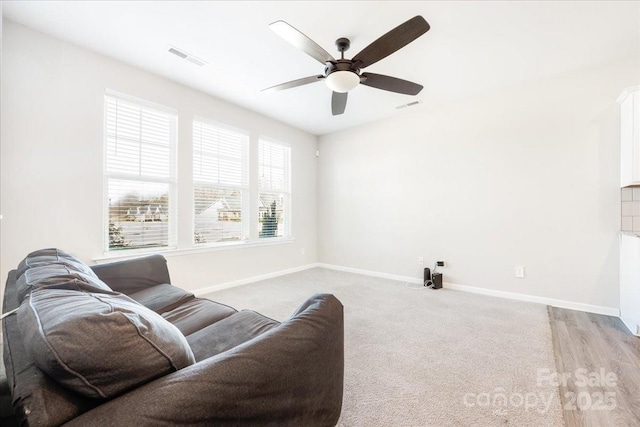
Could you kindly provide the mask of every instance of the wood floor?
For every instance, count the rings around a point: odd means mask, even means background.
[[[633,336],[618,318],[570,310],[548,307],[558,374],[568,373],[566,381],[559,380],[560,395],[566,426],[640,426],[640,338]]]

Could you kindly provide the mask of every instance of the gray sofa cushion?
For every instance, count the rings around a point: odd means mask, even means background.
[[[37,289],[44,288],[66,289],[71,290],[103,293],[104,292],[109,293],[113,291],[103,282],[93,274],[87,274],[80,270],[75,270],[73,266],[62,264],[42,264],[28,268],[18,279],[16,283],[19,302],[22,302],[29,293]]]
[[[83,395],[95,398],[109,398],[142,384],[194,363],[194,356],[180,331],[157,314],[121,294],[104,294],[52,289],[41,289],[33,292],[25,299],[18,312],[18,323],[27,352],[38,367],[62,385]]]
[[[97,279],[97,277],[91,268],[74,256],[56,248],[48,248],[35,251],[27,255],[19,264],[16,277],[19,278],[29,269],[35,266],[57,264],[67,266],[72,270],[84,273]]]
[[[171,283],[166,259],[162,255],[156,254],[133,259],[118,261],[103,264],[95,265],[91,267],[97,276],[106,283],[114,290],[128,295],[148,288],[160,284],[167,284]]]
[[[206,299],[195,298],[170,311],[162,313],[162,317],[169,321],[181,331],[186,336],[223,319],[237,313],[237,310],[225,305]]]
[[[91,268],[74,256],[56,248],[40,249],[31,253],[20,262],[16,275],[17,279],[16,284],[19,304],[23,301],[26,295],[36,289],[45,288],[80,290],[91,292],[112,292],[111,288],[98,278]]]
[[[187,340],[194,354],[196,361],[201,361],[231,349],[260,335],[278,326],[281,323],[255,312],[248,310],[243,310],[224,319],[187,336]]]
[[[134,300],[157,313],[163,313],[171,310],[186,302],[195,299],[194,295],[170,284],[159,284],[140,291],[129,294],[128,296]]]

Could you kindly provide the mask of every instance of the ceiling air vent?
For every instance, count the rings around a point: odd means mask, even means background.
[[[180,49],[173,46],[169,46],[168,51],[168,52],[173,54],[181,58],[199,66],[203,66],[207,64],[207,62],[198,58],[195,56],[188,53],[183,50]]]
[[[402,109],[408,107],[409,107],[420,104],[423,102],[419,100],[418,100],[405,104],[401,104],[403,105],[396,106],[396,109]]]

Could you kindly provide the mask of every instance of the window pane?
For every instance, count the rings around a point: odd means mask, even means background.
[[[248,217],[246,213],[248,208],[248,165],[249,135],[242,131],[230,129],[222,125],[199,120],[194,120],[193,125],[193,167],[194,189],[194,243],[199,244],[209,244],[219,242],[243,240],[247,238],[248,230],[247,225]]]
[[[194,189],[194,243],[199,244],[245,240],[242,221],[243,193],[242,189],[234,189],[195,184]]]
[[[259,142],[259,153],[258,157],[259,171],[259,221],[258,228],[260,238],[281,237],[290,236],[290,161],[290,146],[261,138]]]
[[[159,247],[169,246],[169,221],[170,217],[169,200],[170,189],[167,183],[147,183],[143,182],[109,179],[108,185],[109,217],[108,231],[109,235],[108,250]]]
[[[259,184],[260,188],[266,190],[281,191],[290,192],[289,183],[290,148],[284,145],[264,140],[259,140]]]
[[[105,151],[106,155],[105,174],[108,181],[107,189],[108,207],[108,224],[104,224],[108,234],[107,250],[113,250],[175,246],[175,216],[171,212],[174,202],[170,200],[175,183],[175,147],[177,115],[142,101],[138,102],[114,95],[105,95]]]
[[[137,177],[172,178],[173,149],[175,137],[176,119],[175,115],[111,96],[107,96],[105,104],[106,111],[105,118],[105,136],[106,140],[107,172],[131,175]]]
[[[248,186],[248,151],[249,139],[248,135],[239,131],[235,131],[200,121],[193,121],[193,138],[194,154],[193,158],[194,180],[214,184],[221,184],[229,186]]]
[[[288,232],[286,228],[288,211],[288,195],[284,193],[261,193],[259,201],[259,220],[258,229],[260,238],[279,237],[287,236]]]

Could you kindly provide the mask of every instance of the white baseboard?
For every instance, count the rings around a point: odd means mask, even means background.
[[[625,320],[625,318],[621,316],[620,317],[620,318],[622,322],[625,326],[633,335],[638,336],[640,337],[640,327],[632,324],[630,321]]]
[[[443,287],[448,289],[520,301],[530,302],[562,308],[618,317],[620,313],[618,308],[593,305],[569,301],[523,294],[496,290],[472,286],[444,282]],[[422,280],[418,278],[348,267],[322,263],[314,263],[292,268],[211,286],[197,289],[192,291],[197,297],[213,292],[285,275],[317,267],[388,279],[416,284],[421,284]]]
[[[445,282],[443,287],[455,290],[491,296],[529,302],[537,303],[555,307],[568,309],[599,314],[618,317],[620,313],[618,308],[599,306],[569,301],[510,292],[482,288],[471,286],[454,284]]]
[[[354,268],[322,263],[318,263],[317,267],[346,272],[376,277],[399,281],[402,281],[411,283],[422,284],[422,280],[414,277],[405,276],[385,273],[373,271]]]
[[[620,313],[618,308],[593,305],[569,301],[536,296],[511,292],[501,291],[478,287],[444,282],[442,287],[450,289],[490,296],[515,300],[537,303],[562,308],[599,314],[619,317]],[[421,284],[422,280],[418,278],[384,273],[373,271],[321,263],[318,263],[318,267],[382,278],[412,283]]]
[[[281,276],[318,267],[318,263],[313,263],[306,265],[264,274],[234,281],[222,283],[217,285],[196,289],[191,291],[197,297],[213,292],[221,290],[235,287],[259,281]]]

